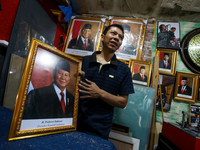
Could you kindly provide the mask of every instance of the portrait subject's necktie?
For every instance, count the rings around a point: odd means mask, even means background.
[[[85,42],[84,45],[86,51],[87,48],[86,40],[85,38]]]
[[[142,73],[142,79],[144,82],[144,75]]]
[[[183,94],[184,90],[184,86],[182,86],[181,94]]]
[[[167,68],[167,61],[165,61],[165,68]]]
[[[64,93],[63,92],[59,93],[61,94],[61,101],[60,101],[63,111],[64,114],[65,112],[65,106],[64,97]]]

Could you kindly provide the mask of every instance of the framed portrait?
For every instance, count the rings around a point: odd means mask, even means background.
[[[67,35],[66,39],[65,40],[64,50],[63,50],[65,53],[74,55],[83,56],[92,54],[93,52],[99,49],[101,39],[101,35],[104,25],[103,19],[99,18],[76,17],[71,20]]]
[[[182,72],[177,71],[176,74],[176,80],[174,94],[174,98],[175,100],[179,100],[191,103],[193,103],[197,102],[198,91],[199,83],[199,76],[198,74]]]
[[[174,77],[176,69],[177,51],[176,50],[170,49],[158,49],[157,52],[158,50],[159,62],[159,73],[160,73],[168,75],[173,75]]]
[[[74,131],[77,127],[77,123],[78,103],[79,97],[77,85],[80,80],[78,73],[81,69],[81,62],[73,57],[62,52],[40,41],[33,38],[32,40],[30,49],[27,58],[23,73],[22,78],[16,100],[16,103],[10,128],[8,139],[8,141],[39,136],[63,132]]]
[[[199,115],[194,115],[196,116],[190,116],[189,118],[189,122],[192,127],[197,127],[199,122]],[[189,104],[191,105],[189,106],[190,108],[189,107],[190,112],[195,114],[200,112],[200,105]]]
[[[181,43],[181,50],[180,52],[182,60],[187,67],[193,72],[200,74],[200,48],[199,50],[200,44],[200,28],[198,28],[191,31],[185,35]]]
[[[157,25],[157,47],[161,48],[174,49],[180,49],[180,26],[179,22],[158,22]]]
[[[134,84],[142,85],[145,86],[149,86],[150,82],[151,72],[151,68],[152,66],[150,62],[133,59],[130,59],[129,62],[129,67],[131,71],[132,76],[132,80]]]
[[[136,59],[140,60],[141,59],[141,55],[144,39],[146,29],[146,25],[145,20],[139,19],[133,19],[113,17],[109,22],[109,26],[111,24],[121,24],[124,30],[124,38],[122,44],[119,49],[115,52],[116,56],[118,59],[127,60],[132,59]]]
[[[158,84],[157,92],[156,103],[156,109],[160,110],[161,108],[161,95],[162,93],[162,100],[163,110],[165,111],[169,111],[171,107],[171,103],[173,92],[175,80],[175,76],[173,76],[163,75],[159,74],[160,78],[161,89],[160,91],[159,81]],[[161,90],[161,94],[160,93]]]
[[[60,10],[50,9],[50,10],[54,16],[56,16],[58,21],[61,23],[62,15],[63,12]]]

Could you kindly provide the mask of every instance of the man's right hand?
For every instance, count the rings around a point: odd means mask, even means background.
[[[84,77],[85,76],[85,72],[83,71],[79,71],[79,76]]]

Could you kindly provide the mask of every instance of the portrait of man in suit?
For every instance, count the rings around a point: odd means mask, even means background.
[[[141,66],[139,70],[139,73],[134,74],[132,79],[135,80],[143,82],[147,82],[147,76],[145,74],[145,66]]]
[[[79,50],[92,51],[94,50],[94,45],[91,39],[89,39],[91,35],[92,31],[92,25],[88,23],[86,24],[84,24],[83,28],[81,30],[81,35],[78,37],[71,40],[68,45],[68,48],[77,49]]]
[[[163,56],[164,54],[164,59],[159,61],[159,68],[167,69],[171,69],[171,62],[169,60],[169,53],[164,53]]]
[[[136,55],[136,50],[135,46],[132,45],[132,41],[134,40],[133,36],[131,32],[130,26],[126,24],[122,25],[122,26],[124,30],[124,38],[121,46],[117,51],[117,53],[122,53],[132,55]]]
[[[48,86],[35,89],[30,91],[27,96],[24,109],[23,119],[37,119],[58,118],[72,118],[73,116],[74,104],[74,97],[66,88],[70,80],[70,65],[68,61],[62,59],[57,62],[57,63],[53,71],[53,75],[54,81]]]
[[[191,96],[192,92],[192,88],[187,85],[188,82],[186,77],[182,77],[181,82],[181,84],[178,88],[178,94],[183,94]]]

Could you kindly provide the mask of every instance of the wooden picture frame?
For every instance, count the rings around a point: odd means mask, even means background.
[[[157,46],[158,48],[175,49],[180,49],[180,23],[178,22],[157,22]]]
[[[103,19],[99,18],[85,17],[76,17],[71,20],[64,46],[63,51],[64,52],[68,54],[81,56],[90,55],[95,51],[99,50],[99,48],[101,40],[101,34],[104,26],[104,22]],[[85,38],[87,43],[85,46]]]
[[[132,59],[136,59],[140,60],[141,58],[141,54],[143,46],[145,33],[146,29],[146,25],[145,20],[140,19],[128,18],[113,17],[109,22],[108,25],[113,24],[121,24],[124,30],[124,38],[122,44],[119,49],[115,52],[116,56],[118,59],[127,60]]]
[[[159,73],[165,74],[167,75],[171,75],[175,76],[176,67],[177,57],[177,51],[172,49],[158,49],[157,52],[158,50],[159,62]],[[167,60],[167,64],[166,62]]]
[[[177,71],[176,74],[176,80],[174,94],[174,99],[177,100],[183,101],[191,103],[193,103],[197,102],[198,89],[199,85],[199,76],[198,74],[182,72]],[[182,85],[187,85],[183,88],[182,90]]]
[[[138,60],[132,59],[130,59],[129,62],[129,67],[131,71],[132,76],[132,80],[134,84],[142,85],[145,86],[149,87],[150,83],[151,72],[151,68],[152,66],[150,62]],[[139,73],[142,73],[144,75],[142,79],[142,75]]]
[[[20,86],[17,96],[16,103],[8,137],[8,141],[27,138],[57,133],[72,131],[76,130],[77,126],[77,119],[79,95],[77,86],[80,80],[78,73],[81,69],[81,61],[74,58],[44,43],[40,41],[33,38],[31,44],[24,69]],[[64,92],[63,98],[60,94],[60,90]],[[65,105],[62,107],[61,101],[64,100]]]

